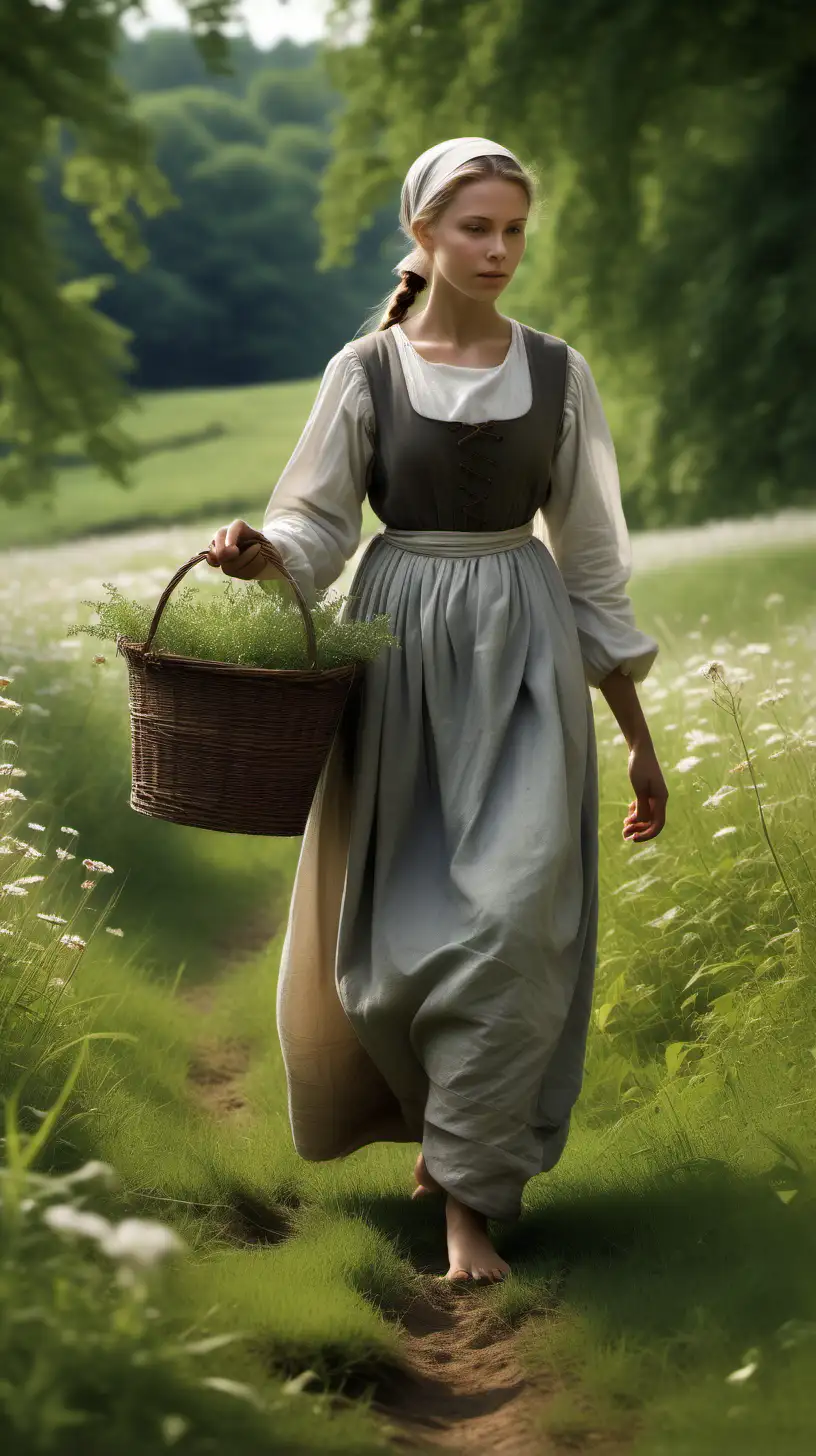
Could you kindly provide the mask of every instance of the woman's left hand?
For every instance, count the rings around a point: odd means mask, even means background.
[[[623,838],[640,841],[656,837],[665,825],[668,790],[653,747],[650,743],[643,746],[635,746],[630,751],[628,769],[630,780],[637,798],[629,803],[629,812],[624,820]]]

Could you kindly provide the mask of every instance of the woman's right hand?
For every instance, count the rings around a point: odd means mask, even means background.
[[[225,574],[246,580],[256,579],[264,569],[268,560],[258,543],[268,541],[264,534],[241,519],[237,519],[216,532],[205,560],[213,567],[220,567]]]

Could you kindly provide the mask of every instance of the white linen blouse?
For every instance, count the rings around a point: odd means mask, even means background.
[[[576,621],[587,681],[595,688],[617,666],[635,682],[647,677],[659,649],[657,641],[639,630],[625,586],[631,574],[631,547],[624,514],[614,445],[595,382],[585,358],[568,344],[565,410],[552,464],[550,497],[543,511],[536,512],[534,532],[550,550],[565,582]],[[374,412],[365,370],[355,350],[347,344],[329,360],[302,434],[274,489],[263,518],[262,532],[276,546],[309,605],[335,581],[361,543],[362,515],[373,457]],[[399,324],[393,326],[411,406],[419,413],[436,420],[472,422],[512,418],[530,409],[533,387],[521,326],[513,319],[511,345],[503,363],[485,368],[435,363],[422,358]],[[277,590],[276,581],[260,579],[265,590]]]

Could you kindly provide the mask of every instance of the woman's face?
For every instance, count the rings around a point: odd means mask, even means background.
[[[497,297],[509,283],[524,252],[526,244],[525,229],[529,207],[526,192],[520,184],[510,180],[492,177],[462,185],[436,224],[418,230],[420,240],[433,255],[435,273],[441,274],[451,285],[475,300],[483,301]]]

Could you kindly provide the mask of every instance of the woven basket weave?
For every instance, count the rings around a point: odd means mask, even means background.
[[[280,670],[197,659],[150,650],[167,599],[184,574],[208,556],[208,547],[178,569],[160,598],[144,644],[118,635],[115,649],[128,663],[132,753],[131,807],[138,812],[175,823],[233,833],[284,836],[302,835],[318,781],[352,688],[361,680],[365,664],[360,662],[325,670],[318,670],[314,624],[306,602],[273,543],[259,540],[261,552],[291,585],[304,621],[310,667],[306,670]]]

